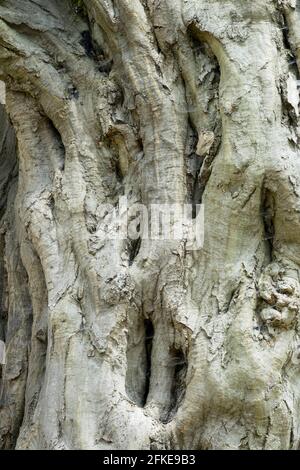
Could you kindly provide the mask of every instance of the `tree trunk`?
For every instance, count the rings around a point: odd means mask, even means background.
[[[6,105],[0,113],[0,339],[6,343],[6,362],[0,374],[0,446],[6,449],[298,449],[300,445],[300,316],[300,141],[299,122],[300,2],[293,0],[53,0],[1,0],[0,5],[0,79],[6,83]],[[186,204],[204,206],[204,243],[202,249],[191,249],[183,235],[182,239],[118,238],[108,220],[120,197],[126,197],[129,205]],[[106,226],[112,232],[103,237]]]

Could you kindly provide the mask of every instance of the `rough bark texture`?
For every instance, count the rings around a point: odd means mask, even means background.
[[[0,110],[0,337],[7,345],[7,363],[1,369],[0,440],[1,448],[36,449],[298,449],[300,444],[300,335],[299,313],[300,291],[300,143],[299,122],[300,2],[291,0],[25,0],[0,1],[0,79],[6,82],[6,110]],[[189,252],[184,241],[102,241],[101,232],[106,220],[100,205],[116,202],[124,194],[131,203],[205,203],[205,248]]]

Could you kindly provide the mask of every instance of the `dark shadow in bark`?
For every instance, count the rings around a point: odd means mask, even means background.
[[[108,75],[111,71],[113,66],[113,60],[107,59],[108,60],[104,60],[100,61],[100,66],[99,64],[98,70],[102,73],[104,73]]]
[[[127,354],[126,391],[129,397],[137,406],[142,407],[146,406],[147,398],[149,393],[151,372],[151,362],[152,348],[154,333],[154,329],[152,321],[148,319],[145,320],[141,319],[138,325],[135,326],[135,332],[133,332],[134,327],[131,328],[131,338],[129,337],[129,342]],[[134,341],[133,336],[137,336],[138,340]]]
[[[32,269],[31,274],[35,273],[35,278],[39,279],[39,283],[36,287],[34,298],[32,296],[33,315],[33,320],[31,340],[31,352],[28,370],[28,375],[26,391],[25,416],[28,423],[24,420],[24,424],[28,424],[33,417],[39,398],[41,390],[43,386],[45,376],[47,347],[48,341],[48,295],[45,277],[40,258],[33,246],[31,246],[27,256],[32,259]]]
[[[289,35],[290,35],[290,32],[287,19],[284,13],[282,15],[282,21],[280,27],[282,34],[283,45],[286,50],[289,70],[292,75],[294,75],[295,81],[296,79],[299,83],[300,75],[297,63],[295,47],[292,46]],[[285,81],[281,83],[280,90],[282,102],[282,120],[284,124],[296,131],[297,136],[298,119],[298,115],[296,111],[290,102],[287,96],[286,84]],[[294,147],[296,146],[296,142],[293,141],[293,139],[289,139],[289,143]],[[299,137],[298,139],[297,145],[299,145]]]
[[[14,178],[16,178],[18,174],[16,143],[16,139],[14,130],[10,122],[3,105],[0,105],[0,179],[0,221],[6,209],[6,205],[9,189]]]
[[[0,341],[5,343],[7,331],[8,310],[7,307],[7,290],[8,286],[7,281],[7,272],[5,264],[4,254],[5,250],[5,242],[4,235],[0,235]],[[1,362],[4,357],[0,357],[0,391],[1,389],[1,385],[2,371],[3,367]],[[1,350],[0,352],[5,352]]]
[[[88,30],[81,32],[81,37],[80,44],[84,49],[87,56],[91,58],[93,58],[96,56],[96,52],[93,44],[91,35],[89,30]]]
[[[0,105],[0,244],[0,339],[5,341],[6,349],[5,364],[2,368],[0,379],[0,449],[14,449],[17,440],[24,415],[25,396],[28,367],[28,355],[32,326],[32,307],[28,284],[28,277],[21,258],[17,225],[15,220],[14,203],[17,190],[16,179],[18,175],[17,153],[15,132],[8,118],[4,107]]]
[[[186,389],[186,381],[187,367],[188,367],[186,358],[182,350],[178,349],[172,348],[169,366],[173,369],[172,374],[173,376],[171,388],[171,400],[169,409],[167,414],[161,418],[161,422],[167,423],[171,421],[178,409],[184,397]]]
[[[268,254],[269,262],[273,261],[272,260],[273,246],[274,233],[275,233],[273,221],[275,213],[275,201],[274,197],[271,192],[266,189],[262,193],[261,214],[263,219],[264,229],[264,239],[268,248]]]
[[[122,183],[124,178],[120,165],[118,157],[115,161],[115,168],[116,178],[119,183]]]
[[[48,124],[53,134],[55,143],[60,155],[59,170],[64,171],[65,165],[66,150],[60,133],[57,129],[52,121],[48,117]]]
[[[5,260],[5,231],[4,226],[1,231],[2,220],[7,208],[7,201],[10,188],[18,174],[17,154],[15,133],[5,109],[5,106],[0,105],[0,189],[0,340],[5,342],[7,333],[8,309],[8,287],[7,272]],[[2,374],[2,367],[0,363],[0,381]]]
[[[208,116],[210,116],[207,122],[207,127],[202,130],[206,132],[209,131],[214,133],[214,140],[210,149],[202,155],[196,154],[197,145],[199,136],[192,122],[191,114],[190,112],[189,122],[197,138],[192,150],[194,159],[197,161],[194,163],[195,171],[191,197],[193,206],[193,217],[196,218],[196,206],[202,203],[203,194],[207,183],[211,174],[213,161],[219,149],[221,142],[222,127],[218,101],[218,96],[221,76],[220,65],[209,44],[200,37],[198,30],[191,24],[188,29],[189,40],[194,53],[195,63],[203,63],[208,62],[210,65],[210,69],[202,80],[199,86],[199,95],[201,91],[209,89],[213,91],[206,105],[206,110],[203,106],[202,112]]]
[[[0,389],[0,422],[2,426],[0,430],[0,449],[6,450],[15,448],[21,425],[23,421],[25,408],[25,397],[28,371],[29,351],[30,340],[32,328],[32,308],[28,285],[28,276],[21,260],[19,248],[14,240],[14,246],[8,248],[7,256],[10,264],[10,277],[9,302],[6,337],[6,346],[7,350],[6,361],[3,371],[4,379]],[[9,235],[15,239],[15,232]]]
[[[107,58],[102,48],[98,44],[94,42],[90,31],[86,30],[81,33],[81,37],[80,44],[84,49],[87,56],[92,59],[99,64],[98,67],[99,72],[109,75],[112,69],[113,64],[113,60],[111,58]]]
[[[140,250],[141,244],[141,238],[136,239],[138,240],[132,240],[130,241],[129,252],[129,266],[131,266],[132,265]]]
[[[202,159],[197,156],[196,151],[197,144],[198,140],[198,133],[189,116],[188,121],[188,133],[187,138],[186,149],[185,162],[186,166],[187,182],[188,202],[193,205],[193,216],[195,219],[195,206],[194,202],[198,199],[196,194],[198,185],[197,184],[198,175],[202,164]]]
[[[145,339],[146,361],[146,371],[145,375],[146,379],[145,386],[145,390],[144,394],[143,405],[145,405],[147,401],[147,399],[149,392],[150,387],[151,369],[151,362],[152,348],[154,333],[154,327],[152,322],[148,319],[147,318],[144,322],[145,330]]]

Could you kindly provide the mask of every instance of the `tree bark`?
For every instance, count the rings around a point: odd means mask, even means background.
[[[300,263],[300,140],[299,123],[300,3],[295,0],[101,0],[1,0],[0,5],[0,79],[6,83],[6,105],[0,112],[0,339],[6,343],[6,362],[0,374],[0,448],[28,449],[298,449],[300,445],[300,339],[299,335]],[[113,236],[102,238],[109,214],[102,211],[104,203],[115,206],[123,195],[130,204],[179,204],[204,205],[204,244],[201,250],[191,250],[185,240],[119,239]]]

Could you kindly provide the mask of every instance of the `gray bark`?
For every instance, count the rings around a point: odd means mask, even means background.
[[[1,0],[0,5],[0,79],[6,83],[6,105],[0,115],[0,338],[6,342],[7,360],[0,377],[0,447],[23,449],[298,449],[300,441],[299,307],[300,291],[300,182],[299,135],[300,3],[295,0],[123,0]],[[101,239],[100,234],[105,222],[101,204],[116,204],[124,194],[132,204],[203,203],[205,208],[205,240],[203,250],[189,250],[184,240],[174,241],[142,240],[140,244],[127,240]]]

